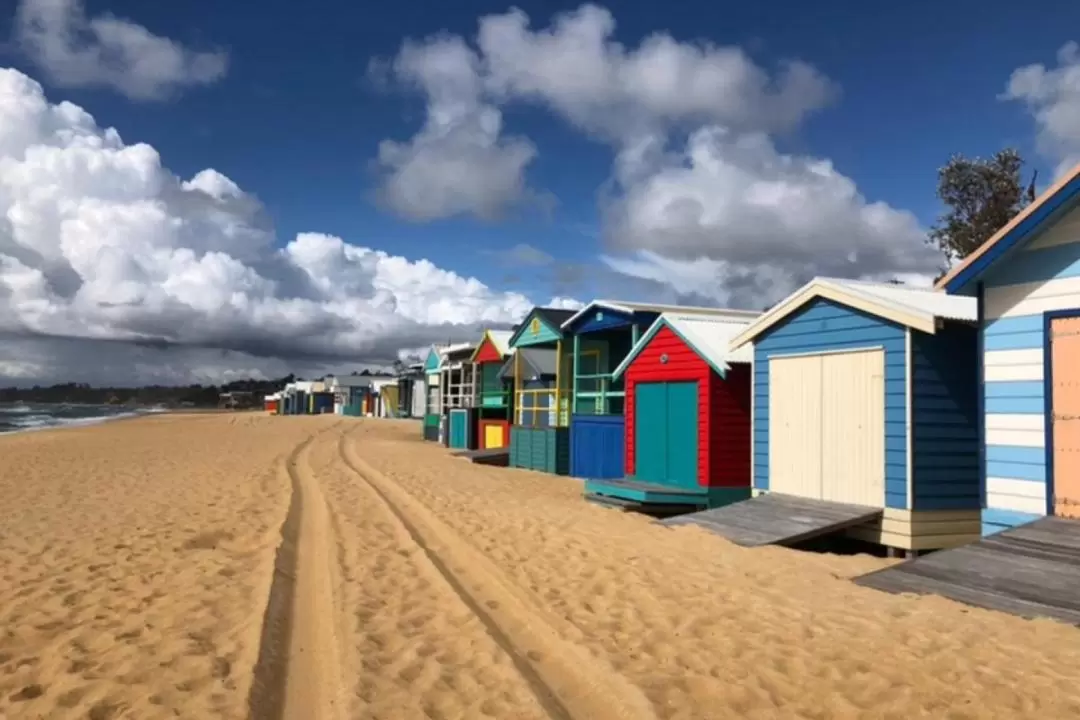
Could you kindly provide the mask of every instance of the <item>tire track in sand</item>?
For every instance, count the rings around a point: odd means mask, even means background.
[[[481,622],[498,645],[506,652],[545,710],[555,720],[600,720],[609,718],[656,720],[654,709],[641,690],[600,659],[567,639],[555,629],[562,623],[508,578],[485,556],[439,519],[425,506],[358,457],[352,449],[346,435],[339,438],[339,453],[343,462],[371,491],[408,537],[418,547],[463,603]]]
[[[291,489],[289,508],[281,530],[281,540],[275,556],[274,574],[265,612],[258,656],[249,701],[249,716],[254,720],[280,720],[303,717],[307,720],[335,720],[339,714],[341,681],[338,663],[335,621],[333,569],[329,561],[331,539],[325,499],[306,462],[311,445],[320,437],[337,428],[340,422],[317,433],[297,445],[279,467],[279,473],[289,481]]]

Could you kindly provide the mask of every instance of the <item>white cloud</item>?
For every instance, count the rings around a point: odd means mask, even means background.
[[[378,165],[382,175],[379,197],[386,206],[407,220],[424,221],[469,214],[490,221],[532,198],[525,179],[526,168],[536,155],[535,147],[525,139],[502,136],[502,114],[497,108],[483,101],[475,54],[459,38],[438,38],[423,46],[406,43],[390,69],[397,79],[421,89],[427,97],[427,119],[421,131],[405,144],[385,139],[379,146]]]
[[[16,15],[16,35],[23,49],[57,86],[68,88],[81,87],[109,87],[135,100],[157,100],[165,98],[186,87],[212,84],[224,76],[227,68],[227,54],[217,51],[205,52],[192,50],[168,38],[156,35],[141,25],[109,14],[88,18],[81,0],[22,0]]]
[[[23,376],[33,361],[18,356],[52,337],[63,348],[81,347],[62,339],[93,340],[113,358],[134,362],[138,353],[113,341],[126,341],[160,354],[146,367],[184,368],[162,359],[160,347],[184,348],[209,369],[229,366],[283,368],[286,364],[383,363],[394,360],[400,347],[416,347],[454,337],[476,337],[484,325],[514,322],[533,306],[523,294],[496,292],[479,281],[437,267],[425,260],[413,261],[322,234],[304,232],[280,249],[262,206],[222,173],[206,169],[185,182],[168,171],[152,146],[125,143],[114,129],[101,129],[87,112],[69,103],[49,104],[39,84],[17,71],[0,68],[0,327],[6,354],[0,361]],[[64,377],[62,367],[71,367],[73,377],[88,357],[75,351],[39,364],[53,376]]]
[[[783,63],[772,73],[755,63],[741,48],[679,41],[662,32],[649,35],[633,48],[614,41],[615,20],[608,10],[588,3],[572,12],[556,15],[547,28],[531,29],[529,18],[520,9],[480,18],[475,53],[462,38],[441,36],[424,44],[406,43],[398,57],[399,64],[418,57],[435,57],[450,47],[469,61],[458,63],[458,80],[438,86],[453,97],[482,97],[492,104],[531,103],[548,109],[573,126],[613,147],[613,173],[604,198],[604,237],[610,253],[601,259],[610,270],[653,284],[662,294],[753,306],[771,302],[817,273],[867,278],[935,274],[943,259],[924,244],[924,232],[912,214],[864,199],[851,179],[838,172],[828,160],[782,154],[774,145],[773,136],[789,132],[838,95],[836,85],[813,67],[796,59]],[[469,178],[484,174],[484,165],[474,165]]]
[[[1017,69],[1011,75],[1001,99],[1022,102],[1035,119],[1038,130],[1039,150],[1059,163],[1056,171],[1059,175],[1080,161],[1080,45],[1071,41],[1057,51],[1057,68],[1048,68],[1042,64],[1032,64]]]
[[[925,244],[925,235],[913,214],[864,199],[852,180],[821,159],[780,154],[765,134],[735,134],[719,127],[705,127],[692,134],[682,152],[664,153],[660,141],[625,149],[616,160],[617,192],[606,210],[610,247],[629,255],[604,258],[611,268],[632,276],[667,283],[677,290],[727,304],[755,306],[777,300],[815,275],[885,279],[900,275],[919,277],[934,273],[943,261],[939,253]]]
[[[714,121],[733,128],[782,131],[794,128],[809,113],[826,105],[836,92],[833,84],[811,66],[797,61],[785,63],[775,78],[753,62],[740,47],[718,47],[709,43],[680,42],[663,32],[647,36],[637,48],[628,49],[614,40],[615,19],[607,9],[587,3],[575,11],[556,15],[548,29],[530,30],[528,16],[518,9],[481,18],[477,43],[484,61],[485,84],[498,98],[536,101],[552,108],[578,126],[608,138],[626,139],[672,126]]]
[[[503,137],[500,104],[513,101],[535,102],[552,109],[580,128],[608,139],[627,139],[662,128],[700,121],[721,121],[739,127],[789,129],[808,113],[826,104],[835,92],[831,83],[806,63],[787,62],[775,79],[755,64],[740,49],[679,42],[660,32],[645,39],[639,48],[629,52],[611,38],[615,21],[607,9],[585,4],[576,11],[555,16],[550,29],[529,30],[529,19],[520,9],[481,18],[475,51],[461,37],[439,35],[422,42],[406,41],[389,67],[391,79],[422,92],[427,100],[427,122],[409,143],[385,141],[380,145],[378,163],[384,173],[381,196],[387,206],[405,218],[422,221],[467,214],[489,219],[536,198],[524,176],[537,151],[531,142],[521,137]],[[375,70],[386,70],[386,63],[376,62]]]

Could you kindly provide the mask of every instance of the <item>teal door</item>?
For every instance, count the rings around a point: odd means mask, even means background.
[[[645,482],[664,483],[666,478],[666,408],[667,400],[666,383],[643,383],[637,385],[635,396],[635,478]]]
[[[452,448],[462,449],[467,447],[467,415],[464,411],[452,410],[449,415],[450,432],[449,437],[449,446]]]
[[[698,395],[696,382],[673,382],[669,383],[644,383],[636,385],[635,402],[635,477],[642,481],[678,487],[698,488]]]

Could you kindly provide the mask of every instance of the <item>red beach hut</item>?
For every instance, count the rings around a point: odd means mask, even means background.
[[[726,315],[663,312],[612,374],[625,379],[625,478],[586,481],[586,498],[601,504],[645,508],[653,506],[717,507],[751,497],[751,348],[745,347],[730,353],[728,343],[754,319],[745,313]]]

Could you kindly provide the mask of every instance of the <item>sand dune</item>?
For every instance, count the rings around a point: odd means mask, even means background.
[[[1073,717],[1080,711],[1080,630],[1046,621],[1026,621],[933,598],[894,597],[852,585],[847,579],[885,564],[877,558],[827,556],[772,548],[745,550],[694,528],[671,529],[585,504],[578,481],[521,471],[473,466],[419,440],[414,423],[336,418],[271,418],[255,414],[149,418],[95,427],[0,438],[0,718],[284,717],[301,719],[538,718],[966,718]]]

